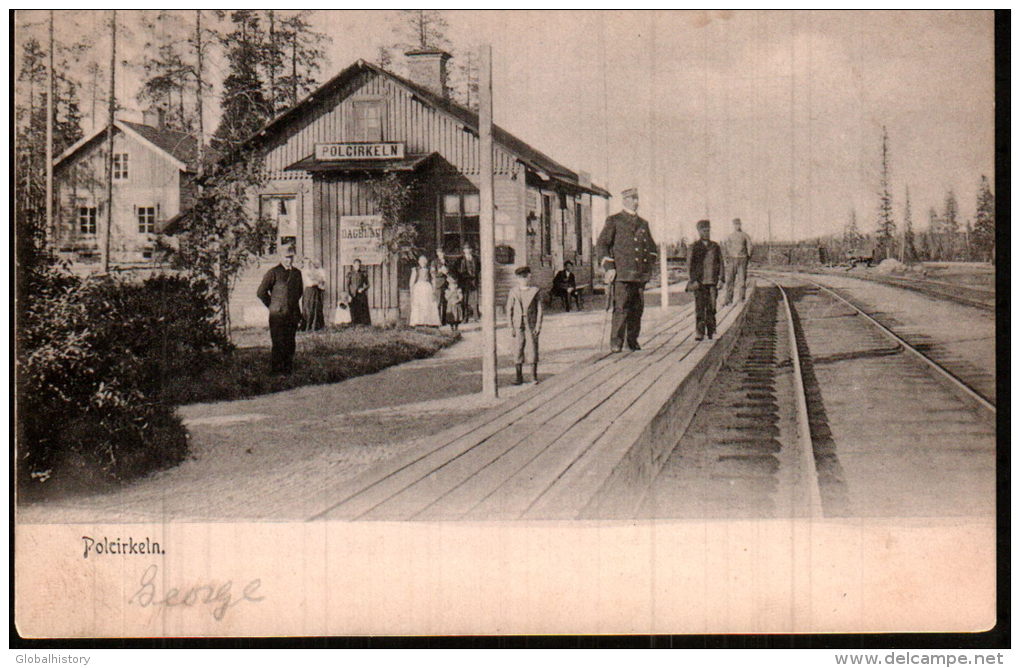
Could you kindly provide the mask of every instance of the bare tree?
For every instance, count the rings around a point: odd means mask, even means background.
[[[114,152],[114,127],[116,108],[116,91],[117,14],[116,10],[111,10],[111,17],[110,21],[111,35],[110,83],[108,97],[107,154],[107,167],[106,174],[107,184],[106,211],[107,215],[103,233],[102,256],[102,268],[104,273],[108,273],[110,268],[110,246],[113,221],[113,174]]]

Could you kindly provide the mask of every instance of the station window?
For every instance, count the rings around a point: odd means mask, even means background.
[[[542,194],[542,218],[541,222],[542,236],[542,253],[547,256],[552,254],[552,199],[550,195]]]
[[[442,240],[442,247],[447,254],[456,255],[461,254],[464,243],[470,243],[475,250],[479,249],[480,236],[479,218],[480,202],[478,193],[450,193],[443,196],[441,204],[442,210],[440,236]]]
[[[383,141],[383,102],[379,100],[357,100],[352,103],[353,115],[353,140],[358,141]]]
[[[129,154],[125,153],[115,153],[113,156],[113,179],[116,181],[126,181],[129,177]]]
[[[271,255],[276,253],[278,248],[296,241],[297,234],[296,195],[269,195],[260,197],[260,213],[262,217],[269,219],[276,229],[275,233],[272,238],[261,250],[260,255]]]
[[[97,207],[79,207],[78,214],[79,230],[82,235],[97,235]]]
[[[146,234],[150,234],[155,233],[155,224],[157,207],[152,206],[150,207],[137,207],[138,229],[139,233]]]
[[[576,253],[578,258],[582,258],[584,249],[583,238],[583,228],[582,219],[583,211],[581,203],[575,203],[575,214],[574,219],[576,248]]]

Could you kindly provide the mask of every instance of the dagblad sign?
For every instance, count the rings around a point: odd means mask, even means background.
[[[403,159],[405,155],[405,144],[400,142],[354,142],[350,143],[319,143],[315,145],[315,156],[317,160],[324,161],[355,160],[382,160]]]
[[[340,257],[342,265],[351,265],[354,259],[360,259],[363,265],[382,264],[385,260],[385,249],[383,245],[383,221],[381,215],[363,215],[359,216],[341,216],[339,229],[340,239]]]

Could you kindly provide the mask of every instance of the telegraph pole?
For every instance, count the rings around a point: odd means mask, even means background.
[[[479,49],[480,62],[479,101],[480,231],[480,245],[481,279],[480,302],[482,333],[482,391],[485,396],[498,397],[497,377],[497,356],[495,323],[494,226],[494,203],[492,114],[492,54],[491,45],[482,45]]]
[[[772,265],[773,238],[772,237],[772,227],[771,210],[768,210],[767,218],[768,224],[768,241],[767,264]]]

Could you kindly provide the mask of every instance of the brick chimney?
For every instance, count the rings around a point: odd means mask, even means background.
[[[409,79],[414,82],[445,98],[448,98],[447,77],[447,61],[453,56],[449,53],[440,49],[428,48],[410,50],[405,53],[407,60]]]
[[[165,129],[165,114],[164,110],[156,105],[152,105],[143,112],[143,124],[161,129]]]

